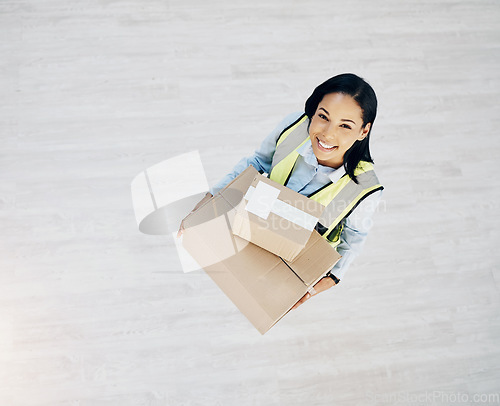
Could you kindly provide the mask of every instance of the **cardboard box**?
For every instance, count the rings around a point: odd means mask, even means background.
[[[325,207],[325,206],[265,177],[252,168],[254,177],[243,198],[236,207],[236,211],[232,227],[233,233],[279,256],[288,261],[293,261],[305,246]]]
[[[318,281],[329,271],[341,257],[316,231],[311,232],[305,247],[292,263],[234,234],[231,226],[234,222],[237,208],[258,172],[250,166],[213,198],[184,220],[183,246],[196,260],[206,272],[262,335],[267,331],[290,310],[293,305]]]

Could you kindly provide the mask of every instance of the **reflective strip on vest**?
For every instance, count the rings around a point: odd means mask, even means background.
[[[309,121],[308,117],[304,114],[290,126],[284,130],[278,139],[275,152],[273,156],[270,173],[270,178],[279,183],[285,185],[295,162],[299,155],[297,151],[309,138],[308,129]]]
[[[339,237],[343,227],[341,223],[363,199],[375,191],[384,189],[376,177],[372,163],[361,161],[354,172],[359,183],[357,184],[346,174],[336,182],[328,184],[318,190],[308,197],[326,206],[319,222],[328,229],[322,234],[334,247],[340,243]],[[282,132],[278,140],[273,158],[269,178],[279,183],[285,185],[292,172],[299,155],[297,151],[309,138],[308,130],[309,120],[305,114],[294,123]],[[337,226],[336,235],[330,235],[331,239],[327,238]]]
[[[327,206],[320,218],[320,223],[328,227],[327,233],[330,233],[343,219],[349,215],[352,211],[365,197],[374,192],[383,188],[375,174],[372,164],[362,161],[355,170],[356,179],[360,182],[357,184],[346,174],[338,181],[323,188],[308,197]]]

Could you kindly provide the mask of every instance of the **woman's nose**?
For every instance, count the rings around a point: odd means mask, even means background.
[[[326,141],[335,141],[336,139],[336,130],[332,127],[334,126],[331,126],[325,130],[323,135],[324,135]]]

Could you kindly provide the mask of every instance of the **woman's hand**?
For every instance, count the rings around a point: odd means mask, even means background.
[[[185,218],[187,218],[189,215],[190,214],[195,211],[207,201],[211,199],[214,196],[209,192],[207,192],[207,193],[200,202],[198,202],[192,211],[181,221],[179,229],[177,234],[177,238],[179,238],[182,234],[184,231],[184,225],[183,225]]]
[[[315,284],[311,292],[312,293],[307,293],[290,309],[292,310],[296,309],[298,307],[313,296],[326,290],[330,288],[335,285],[335,283],[332,278],[328,277],[325,277]]]

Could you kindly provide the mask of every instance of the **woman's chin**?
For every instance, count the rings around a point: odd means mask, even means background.
[[[319,154],[315,154],[317,160],[319,164],[337,169],[338,168],[343,164],[342,160],[340,160],[333,154],[317,153]]]

